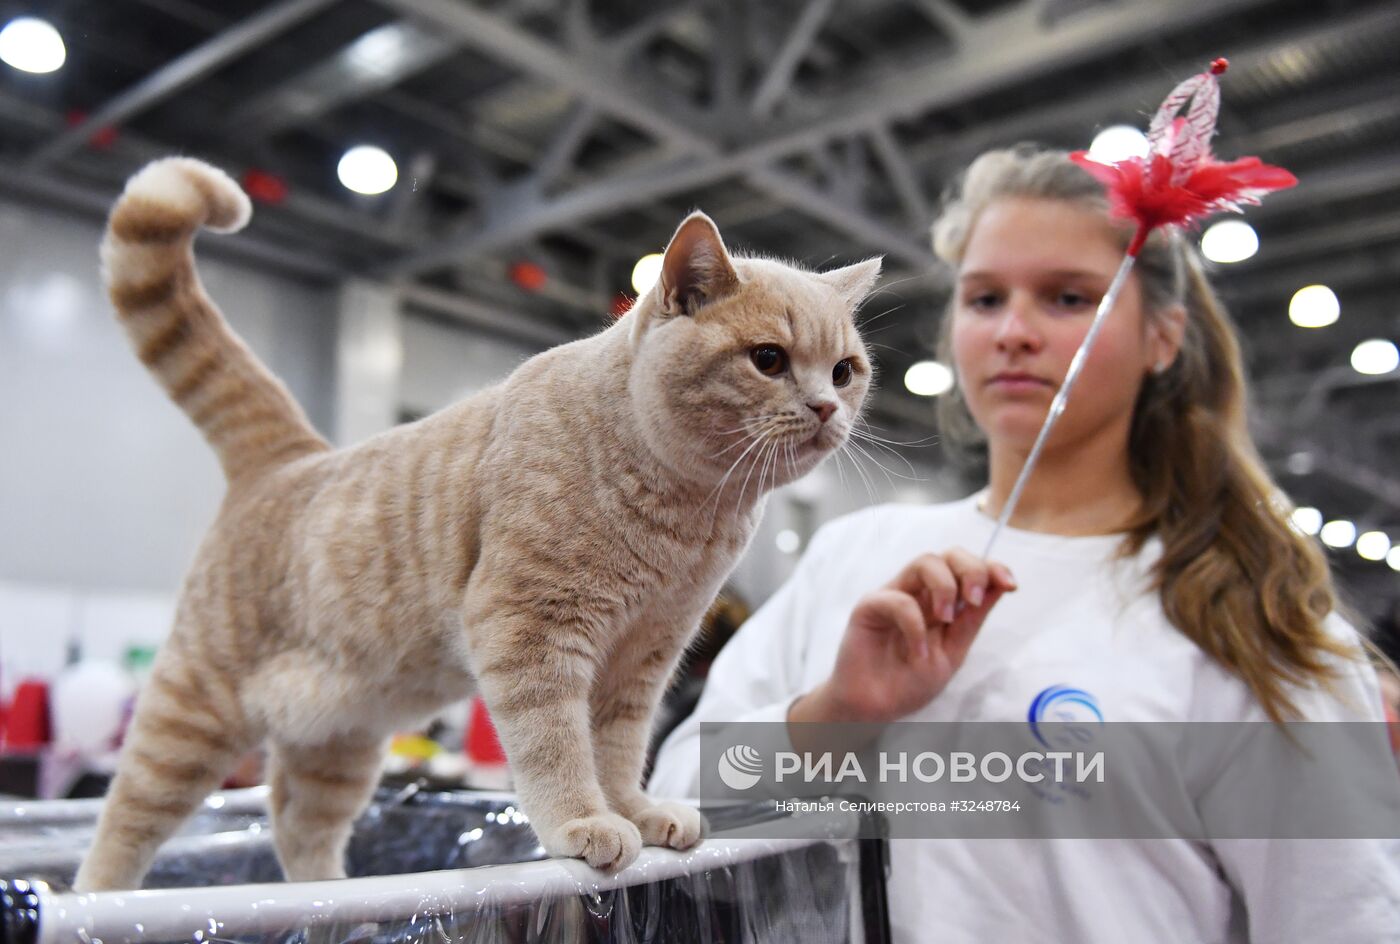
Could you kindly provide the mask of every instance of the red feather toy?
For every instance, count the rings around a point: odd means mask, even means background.
[[[1160,106],[1148,130],[1149,152],[1146,157],[1134,157],[1109,165],[1092,160],[1084,150],[1071,153],[1071,158],[1106,186],[1113,215],[1138,221],[1138,228],[1127,254],[1135,257],[1152,229],[1165,225],[1187,225],[1219,211],[1242,212],[1242,205],[1257,205],[1262,194],[1296,185],[1296,177],[1284,169],[1264,164],[1256,156],[1225,163],[1214,158],[1211,149],[1221,95],[1216,77],[1227,70],[1228,61],[1222,58],[1214,60],[1209,70],[1181,82]],[[1190,103],[1184,116],[1177,114]]]
[[[1141,249],[1152,230],[1161,226],[1189,226],[1216,212],[1241,212],[1244,205],[1257,205],[1264,193],[1296,185],[1296,177],[1284,169],[1265,164],[1253,156],[1225,163],[1216,159],[1211,149],[1221,97],[1217,76],[1225,72],[1229,63],[1220,57],[1207,70],[1180,83],[1160,106],[1148,129],[1149,154],[1108,164],[1093,161],[1085,151],[1074,152],[1069,157],[1106,186],[1112,215],[1136,221],[1137,227],[1121,265],[1108,289],[1054,399],[1040,431],[982,554],[987,558],[996,538],[1011,516],[1055,422],[1064,409],[1071,390],[1103,322],[1119,296]]]

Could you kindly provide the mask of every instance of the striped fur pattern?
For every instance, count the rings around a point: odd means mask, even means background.
[[[710,219],[693,213],[672,238],[658,286],[608,329],[529,359],[502,383],[424,419],[335,452],[317,435],[285,389],[231,332],[197,280],[191,248],[196,229],[237,230],[250,216],[246,198],[225,174],[192,159],[166,159],[134,176],[114,209],[102,252],[109,293],[139,355],[216,450],[229,480],[226,498],[183,583],[174,625],[141,694],[95,839],[75,881],[78,890],[137,888],[156,853],[244,750],[267,743],[275,846],[289,880],[338,878],[351,825],[373,791],[386,738],[477,690],[487,699],[513,769],[523,807],[547,851],[612,870],[630,864],[644,843],[687,849],[701,837],[702,818],[688,805],[654,802],[641,792],[641,769],[654,708],[702,614],[751,537],[766,492],[807,472],[844,442],[867,390],[871,369],[852,314],[879,274],[878,259],[818,275],[777,261],[730,257]],[[765,342],[783,346],[790,364],[780,377],[759,371],[750,350]],[[834,365],[849,358],[850,383],[833,383]]]

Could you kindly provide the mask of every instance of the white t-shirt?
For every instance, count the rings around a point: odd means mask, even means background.
[[[890,913],[896,942],[981,943],[989,940],[1130,944],[1249,941],[1258,944],[1400,941],[1400,844],[1392,840],[1276,840],[900,839],[891,841]],[[1109,564],[1120,536],[1070,537],[1005,528],[990,557],[1009,566],[1019,586],[994,606],[959,671],[944,691],[907,721],[1023,721],[1034,698],[1051,686],[1068,685],[1089,693],[1107,721],[1263,721],[1268,718],[1251,692],[1166,620],[1158,595],[1143,592],[1141,580],[1161,549],[1154,537],[1134,560]],[[718,656],[696,711],[671,734],[660,750],[648,790],[655,796],[695,797],[699,786],[699,726],[702,721],[784,721],[791,701],[828,678],[850,615],[860,597],[886,583],[917,555],[959,546],[980,554],[995,522],[976,506],[984,493],[933,506],[883,505],[840,518],[819,530],[790,580],[754,614]],[[1347,663],[1335,696],[1313,688],[1293,694],[1306,720],[1383,720],[1378,681],[1368,664]],[[1333,613],[1326,626],[1341,638],[1357,639],[1351,626]]]

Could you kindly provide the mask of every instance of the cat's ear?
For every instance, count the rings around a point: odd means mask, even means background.
[[[881,272],[883,257],[877,256],[852,265],[822,273],[818,277],[836,290],[849,307],[853,309],[859,305],[871,291]]]
[[[730,294],[738,289],[739,279],[716,226],[706,214],[696,210],[681,223],[666,249],[657,288],[661,310],[670,315],[691,315],[702,305]]]

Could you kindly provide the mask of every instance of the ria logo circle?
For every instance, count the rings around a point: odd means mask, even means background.
[[[1068,742],[1061,747],[1075,747],[1093,739],[1091,726],[1103,724],[1104,718],[1096,697],[1085,690],[1063,685],[1051,685],[1035,696],[1028,711],[1027,718],[1032,735],[1049,750],[1052,746],[1041,726],[1042,722],[1058,723],[1059,740]]]
[[[747,790],[759,782],[763,770],[761,756],[757,750],[747,745],[736,745],[727,749],[721,756],[718,763],[718,771],[720,778],[725,785],[734,790]]]

